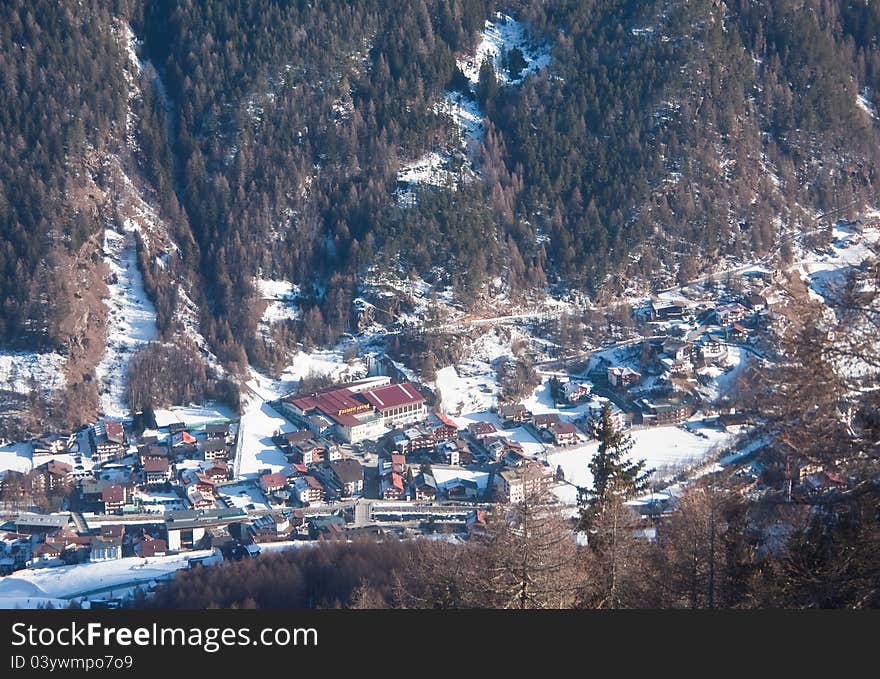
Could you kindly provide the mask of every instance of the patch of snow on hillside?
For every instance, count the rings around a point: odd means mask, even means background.
[[[22,394],[31,393],[32,383],[44,390],[55,390],[62,389],[66,383],[66,378],[64,372],[66,361],[65,357],[56,352],[41,353],[31,352],[0,352],[0,391],[6,390]]]
[[[104,260],[112,274],[108,287],[110,294],[104,301],[108,308],[108,323],[107,344],[104,356],[96,369],[96,375],[101,384],[100,409],[104,414],[113,417],[125,417],[129,412],[126,395],[128,360],[133,352],[156,337],[156,311],[143,289],[143,279],[138,267],[134,234],[135,226],[127,219],[122,234],[111,228],[105,229],[104,246]]]
[[[300,292],[299,286],[284,280],[277,280],[257,278],[255,281],[258,292],[262,300],[266,301],[267,305],[261,317],[262,330],[266,330],[268,325],[284,320],[292,320],[298,318],[298,311],[295,302]]]
[[[865,88],[856,96],[856,103],[859,108],[870,116],[872,119],[877,120],[878,116],[877,110],[872,101],[870,88]]]
[[[527,38],[523,25],[508,15],[497,12],[493,21],[487,20],[479,43],[473,57],[468,57],[457,60],[458,66],[471,83],[475,85],[479,82],[479,70],[486,57],[492,60],[498,80],[505,83],[519,83],[529,74],[545,67],[551,62],[548,48],[543,45],[537,45]],[[502,64],[503,56],[515,48],[521,52],[525,62],[525,68],[514,78]]]

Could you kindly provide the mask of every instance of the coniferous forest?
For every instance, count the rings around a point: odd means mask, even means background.
[[[725,254],[768,251],[777,244],[778,216],[795,223],[811,210],[869,201],[876,193],[877,130],[853,105],[858,92],[876,98],[880,82],[877,4],[847,0],[682,2],[676,0],[494,3],[483,0],[421,0],[417,2],[335,2],[119,0],[111,4],[8,2],[2,7],[2,143],[0,183],[0,343],[66,349],[82,331],[81,304],[51,272],[67,259],[85,268],[101,228],[114,217],[107,201],[115,186],[102,158],[119,152],[125,136],[126,83],[119,65],[125,57],[111,27],[127,21],[140,43],[139,58],[151,64],[135,106],[136,175],[150,189],[180,253],[176,274],[190,282],[200,313],[200,330],[224,365],[268,361],[266,344],[255,335],[254,275],[260,271],[301,284],[303,313],[287,330],[289,340],[325,344],[349,329],[355,287],[369,266],[378,263],[418,272],[431,282],[451,283],[464,301],[473,300],[489,277],[503,274],[514,291],[552,283],[591,293],[619,288],[625,278],[695,270]],[[482,179],[448,190],[426,187],[415,206],[402,207],[394,200],[397,167],[448,139],[452,122],[431,107],[461,80],[454,57],[473,48],[484,21],[497,8],[513,14],[550,50],[551,67],[529,75],[518,87],[505,86],[484,68],[477,94],[488,121],[477,164]],[[149,261],[144,275],[163,330],[171,330],[178,287]],[[694,245],[706,256],[694,262]]]

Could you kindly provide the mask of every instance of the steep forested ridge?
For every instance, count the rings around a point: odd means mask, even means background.
[[[3,6],[0,220],[0,343],[64,348],[69,342],[68,310],[49,271],[57,252],[76,252],[107,219],[79,206],[76,196],[84,165],[122,145],[127,89],[119,64],[124,57],[112,29],[117,19],[130,24],[155,72],[142,78],[136,112],[137,163],[180,254],[169,271],[143,253],[140,261],[164,341],[173,341],[180,280],[188,279],[204,337],[226,367],[276,364],[296,342],[331,343],[351,324],[351,303],[369,266],[415,271],[431,283],[454,286],[465,305],[475,301],[487,279],[501,275],[513,294],[549,283],[595,293],[622,290],[635,280],[663,286],[720,260],[767,253],[779,243],[782,232],[810,222],[810,211],[870,203],[877,192],[878,123],[856,104],[857,95],[876,103],[880,89],[879,9],[876,4],[844,0],[691,0],[519,0],[507,3],[465,0],[283,2],[279,0],[135,0],[104,8],[15,2]],[[448,187],[423,187],[414,205],[402,207],[395,198],[399,165],[450,143],[455,123],[434,110],[445,91],[463,87],[455,57],[472,52],[486,19],[498,9],[513,15],[550,51],[550,65],[509,86],[483,67],[476,94],[486,117],[486,131],[474,162],[480,178]],[[269,340],[255,332],[260,314],[252,280],[256,274],[294,281],[302,290],[299,319],[277,324]],[[96,162],[91,182],[103,182]]]

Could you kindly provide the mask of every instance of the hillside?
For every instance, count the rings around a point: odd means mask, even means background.
[[[375,282],[381,279],[424,283],[420,296],[468,312],[574,291],[586,300],[647,292],[775,252],[831,209],[850,215],[876,203],[880,89],[879,6],[847,0],[818,1],[611,0],[607,2],[450,0],[325,2],[124,0],[68,6],[14,1],[0,8],[0,76],[10,95],[0,102],[0,364],[6,425],[37,429],[46,418],[77,424],[99,411],[109,415],[208,397],[237,399],[230,378],[252,366],[276,373],[303,347],[332,344],[367,321],[389,326],[407,304]],[[411,366],[421,370],[427,347],[412,354]]]

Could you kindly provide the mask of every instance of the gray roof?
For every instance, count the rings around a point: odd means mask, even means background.
[[[35,526],[47,528],[61,529],[68,525],[70,521],[70,513],[54,514],[21,513],[18,517],[15,522],[17,526]]]
[[[247,519],[247,514],[244,510],[237,508],[219,508],[217,509],[189,510],[170,511],[165,513],[165,519],[166,527],[170,530],[190,529],[197,527],[206,527],[243,521]]]

